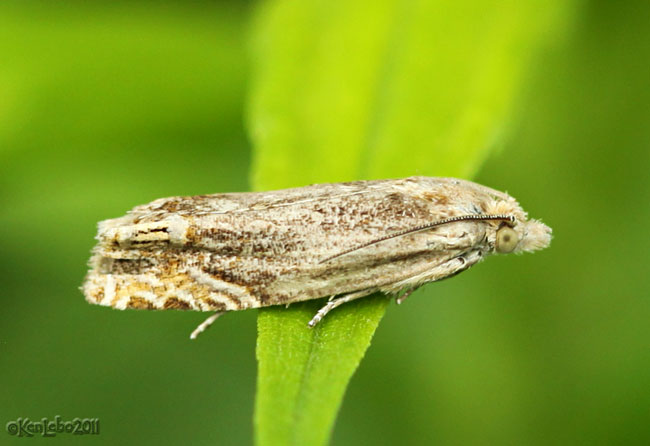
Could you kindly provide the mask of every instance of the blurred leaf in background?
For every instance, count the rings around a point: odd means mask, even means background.
[[[575,3],[570,1],[484,2],[469,0],[454,2],[377,2],[360,0],[351,2],[313,1],[306,2],[276,1],[263,2],[255,24],[253,61],[254,65],[249,122],[255,147],[252,172],[255,184],[269,187],[370,178],[403,177],[416,173],[467,177],[475,174],[489,148],[497,143],[529,65],[538,48],[564,36],[566,26],[572,22]]]
[[[244,96],[247,89],[246,35],[250,28],[251,5],[232,2],[4,2],[0,3],[0,254],[0,423],[23,417],[100,417],[102,429],[97,444],[251,444],[255,382],[255,312],[230,313],[194,343],[186,337],[204,315],[179,312],[120,312],[87,305],[79,291],[97,221],[121,215],[131,207],[163,196],[247,190],[249,155],[243,123]],[[650,128],[647,124],[650,113],[650,4],[646,1],[609,2],[583,1],[567,44],[561,38],[526,70],[534,75],[499,154],[488,159],[475,177],[479,182],[511,192],[531,213],[555,228],[552,248],[532,256],[493,258],[459,278],[424,288],[385,316],[362,365],[352,379],[333,434],[332,444],[650,444],[650,299],[646,268],[649,241],[645,223],[650,216]],[[424,125],[424,118],[398,119],[383,114],[358,131],[357,138],[375,135],[366,152],[370,157]],[[273,144],[287,142],[286,158],[303,157],[306,179],[337,162],[295,151],[321,142],[286,133]],[[292,119],[323,116],[324,124],[345,131],[360,104],[348,104],[349,115],[338,116],[331,110],[298,110]],[[411,93],[405,79],[398,90],[386,91],[381,103],[393,104],[397,94],[436,111],[435,103]],[[450,119],[469,102],[475,87],[458,93],[466,102],[442,102]],[[318,182],[381,174],[373,168]],[[323,6],[314,18],[337,17],[338,10]],[[398,64],[381,75],[400,77]],[[390,137],[367,129],[392,128]],[[458,56],[459,63],[478,63],[478,59]],[[0,432],[0,444],[13,440],[6,432]],[[325,53],[307,51],[307,62]],[[453,55],[455,42],[449,39],[446,54]],[[261,125],[253,139],[262,138],[266,127]],[[363,40],[364,28],[351,36]],[[287,71],[300,62],[287,60]],[[449,18],[462,23],[464,13]],[[384,91],[374,83],[367,91]],[[540,11],[541,23],[550,18]]]
[[[476,171],[489,149],[502,142],[495,138],[505,126],[527,68],[540,48],[564,34],[573,14],[573,2],[541,2],[489,4],[474,1],[436,2],[311,1],[298,3],[280,0],[264,2],[254,26],[251,109],[248,119],[254,141],[252,178],[255,189],[263,190],[339,180],[403,177],[416,172],[423,175],[468,177]],[[377,296],[346,305],[327,316],[314,330],[306,325],[324,301],[303,303],[290,309],[274,308],[259,310],[257,351],[259,366],[255,421],[257,445],[302,444],[319,445],[327,442],[348,381],[360,362],[388,302],[385,297]]]

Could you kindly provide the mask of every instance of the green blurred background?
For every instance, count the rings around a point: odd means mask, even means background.
[[[102,433],[91,441],[106,444],[249,444],[252,440],[252,415],[255,387],[255,311],[228,314],[195,343],[187,335],[205,317],[198,313],[115,311],[86,304],[79,290],[98,220],[119,216],[133,206],[164,196],[248,190],[250,151],[243,120],[249,71],[246,44],[255,3],[219,2],[0,2],[0,327],[0,423],[23,417],[99,417]],[[650,444],[650,280],[648,276],[650,193],[650,2],[587,1],[582,4],[569,37],[546,49],[532,67],[509,138],[481,169],[476,181],[512,193],[534,217],[540,217],[556,231],[551,249],[533,255],[496,257],[452,280],[424,287],[398,309],[391,305],[357,374],[353,377],[333,434],[332,444]],[[14,438],[0,431],[0,445]],[[68,434],[47,441],[72,441]]]

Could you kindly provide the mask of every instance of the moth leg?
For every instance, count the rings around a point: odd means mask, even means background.
[[[328,300],[327,304],[322,307],[310,321],[308,324],[312,328],[322,320],[328,312],[337,307],[343,304],[357,299],[368,295],[374,292],[376,289],[368,289],[345,295],[334,300]]]
[[[410,289],[405,292],[400,296],[396,296],[396,304],[400,305],[402,303],[415,291],[420,287],[416,287],[411,289]]]
[[[217,318],[223,314],[225,313],[223,312],[217,312],[210,316],[204,321],[191,333],[190,338],[192,340],[197,338],[199,334],[203,332],[212,325]]]

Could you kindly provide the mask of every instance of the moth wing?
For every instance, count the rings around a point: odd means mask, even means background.
[[[128,212],[129,220],[137,223],[151,221],[158,221],[185,215],[192,216],[247,213],[259,212],[268,210],[309,205],[309,203],[344,199],[351,196],[372,194],[391,188],[399,180],[376,180],[372,181],[360,181],[341,183],[321,184],[289,189],[261,192],[250,192],[168,197],[159,199],[144,205],[137,206]],[[129,223],[124,220],[120,223]]]
[[[440,264],[432,264],[429,269],[421,271],[403,279],[379,288],[381,292],[395,294],[405,289],[411,289],[416,288],[426,283],[447,279],[452,277],[468,269],[483,259],[482,253],[478,250],[473,250],[462,254],[442,256]]]

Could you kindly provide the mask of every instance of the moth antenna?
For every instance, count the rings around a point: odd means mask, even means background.
[[[489,220],[505,220],[513,223],[517,220],[513,215],[501,214],[489,215],[491,214],[470,214],[467,215],[451,217],[434,222],[401,231],[378,238],[352,248],[348,249],[319,261],[319,264],[321,264],[339,257],[381,242],[409,234],[427,230],[444,224],[462,221],[472,221],[476,220],[480,221]]]

